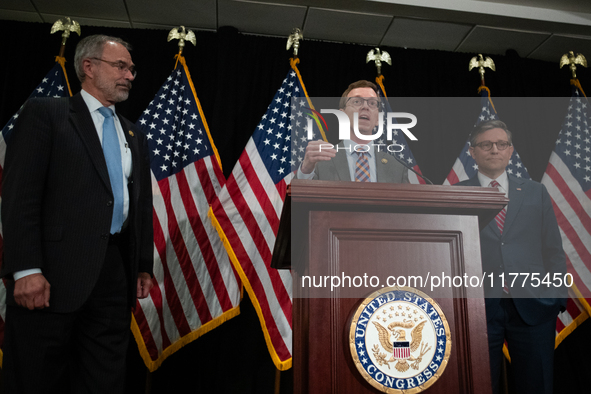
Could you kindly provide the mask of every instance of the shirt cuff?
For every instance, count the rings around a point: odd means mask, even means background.
[[[297,179],[302,179],[309,180],[313,179],[315,173],[314,169],[310,174],[307,174],[303,173],[301,169],[301,164],[297,172]]]
[[[15,281],[27,276],[38,273],[42,273],[41,269],[37,268],[32,268],[34,269],[29,269],[15,272],[13,273],[13,277]]]

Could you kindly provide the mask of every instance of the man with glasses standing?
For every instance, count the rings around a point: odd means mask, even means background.
[[[499,393],[499,385],[503,356],[502,348],[506,339],[511,357],[511,369],[515,378],[516,393],[553,393],[553,360],[557,314],[566,307],[566,289],[555,281],[555,275],[563,278],[566,272],[565,255],[559,230],[549,194],[542,184],[508,175],[505,169],[513,153],[512,135],[503,122],[496,120],[478,124],[470,137],[470,153],[478,165],[478,174],[471,179],[457,184],[465,186],[485,186],[496,187],[510,199],[509,204],[480,233],[482,264],[485,275],[494,274],[495,285],[485,289],[485,297],[492,385],[494,394]],[[504,284],[499,280],[504,276]]]
[[[127,43],[115,37],[96,35],[81,40],[76,49],[75,68],[83,90],[72,98],[52,99],[32,99],[26,103],[19,117],[7,151],[3,176],[2,217],[4,236],[4,258],[1,273],[7,284],[7,301],[3,369],[3,379],[6,393],[123,393],[125,389],[125,358],[129,341],[131,310],[137,299],[147,297],[152,286],[153,243],[151,183],[146,141],[131,122],[116,113],[114,104],[126,100],[136,74]]]
[[[310,141],[306,149],[305,155],[297,174],[297,179],[310,179],[371,182],[408,183],[407,169],[390,155],[384,145],[380,146],[373,141],[359,138],[354,131],[354,113],[358,114],[358,129],[360,134],[370,136],[378,123],[380,100],[377,94],[377,87],[374,83],[364,80],[360,80],[349,85],[340,99],[339,108],[348,116],[351,126],[350,133],[351,139],[342,141],[334,148],[327,148],[327,143],[321,140],[317,141]]]

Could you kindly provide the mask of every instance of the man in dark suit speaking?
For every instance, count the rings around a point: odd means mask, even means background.
[[[503,344],[506,339],[511,357],[511,367],[515,377],[516,393],[553,393],[553,360],[557,314],[566,306],[566,290],[554,277],[563,279],[566,272],[565,256],[559,230],[549,194],[542,184],[508,175],[505,169],[513,152],[511,133],[503,122],[496,120],[479,124],[472,133],[470,141],[470,153],[478,165],[477,176],[458,184],[466,186],[488,186],[500,188],[510,200],[507,206],[481,232],[480,236],[483,271],[494,274],[495,285],[485,290],[485,299],[493,393],[498,393],[503,353]],[[500,281],[500,274],[504,274],[505,288]],[[514,283],[515,274],[520,274]]]
[[[114,104],[126,100],[136,74],[127,43],[117,38],[98,35],[82,39],[76,48],[75,68],[83,90],[72,98],[54,99],[32,99],[25,104],[8,145],[3,176],[1,210],[4,234],[4,258],[1,273],[7,284],[7,304],[3,369],[5,393],[48,393],[70,391],[76,393],[123,393],[125,386],[125,358],[129,339],[131,312],[137,298],[146,298],[152,286],[153,243],[151,182],[147,149],[144,138],[131,122],[116,113]]]
[[[305,155],[297,174],[297,179],[311,179],[345,181],[369,182],[408,183],[408,170],[388,153],[386,147],[375,144],[370,140],[359,138],[354,131],[354,113],[358,114],[357,126],[360,134],[364,136],[371,136],[378,122],[380,100],[377,94],[377,86],[372,82],[361,80],[349,85],[348,89],[342,95],[339,106],[349,119],[350,127],[350,139],[342,141],[334,148],[326,148],[330,145],[323,141],[310,141],[306,149]]]

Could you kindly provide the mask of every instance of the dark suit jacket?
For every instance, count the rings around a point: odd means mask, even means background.
[[[103,152],[93,121],[82,96],[78,94],[71,98],[55,99],[31,99],[25,105],[16,123],[14,132],[8,145],[3,175],[1,212],[4,232],[4,254],[1,276],[7,279],[7,303],[14,303],[12,274],[17,271],[39,267],[51,286],[49,312],[71,312],[80,307],[88,297],[98,279],[108,246],[113,204],[113,196]],[[127,253],[123,253],[129,276],[130,301],[135,305],[137,271],[152,273],[153,259],[152,198],[148,152],[145,139],[133,124],[118,114],[132,155],[133,169],[129,185],[130,206],[128,220],[129,240]]]
[[[562,241],[549,194],[543,184],[509,175],[509,201],[502,236],[494,219],[481,232],[480,236],[483,271],[488,274],[494,272],[496,279],[500,273],[505,272],[505,281],[514,279],[508,273],[537,273],[540,280],[549,272],[552,282],[554,273],[559,273],[563,279],[566,272],[565,255],[562,246]],[[556,318],[557,313],[566,306],[566,289],[551,287],[547,289],[531,286],[532,282],[529,277],[522,288],[524,276],[518,277],[510,289],[517,311],[526,323],[532,325]],[[499,298],[503,296],[502,286],[497,282],[495,288],[485,290],[487,316],[492,317],[499,304]],[[465,186],[481,186],[477,176],[457,184]]]
[[[341,149],[337,151],[336,156],[329,161],[317,162],[315,170],[315,175],[313,179],[341,181],[351,181],[351,177],[346,156],[347,152],[342,149],[343,143],[339,143]],[[377,182],[392,183],[408,183],[408,170],[388,153],[382,151],[378,152],[376,148],[376,168]]]

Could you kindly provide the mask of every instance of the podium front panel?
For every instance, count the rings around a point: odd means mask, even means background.
[[[308,211],[306,235],[308,248],[301,262],[302,266],[294,267],[294,379],[295,393],[370,393],[379,391],[367,383],[353,364],[348,341],[348,330],[353,313],[361,301],[371,293],[394,283],[400,285],[398,278],[406,278],[405,286],[416,288],[435,300],[443,311],[451,332],[451,350],[446,368],[437,381],[427,389],[426,393],[490,393],[490,381],[483,291],[479,287],[442,285],[431,287],[438,282],[432,277],[482,277],[480,257],[478,220],[476,216],[379,212],[318,211]],[[315,287],[323,278],[343,278],[343,285],[336,287],[324,282],[325,286]],[[365,283],[359,286],[359,279],[349,288],[345,284],[348,278],[365,278]],[[304,277],[313,278],[302,288]]]

